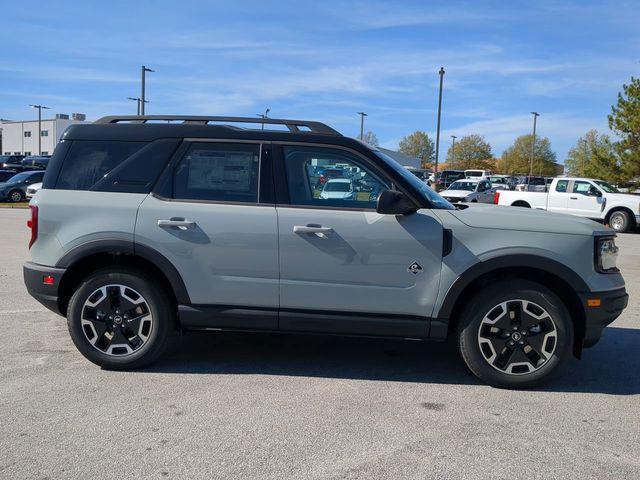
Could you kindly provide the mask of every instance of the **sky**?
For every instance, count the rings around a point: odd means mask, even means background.
[[[0,10],[0,118],[19,120],[37,118],[28,104],[39,103],[51,107],[51,113],[83,112],[92,120],[108,114],[135,114],[136,104],[126,98],[140,96],[140,67],[143,63],[156,71],[147,75],[147,114],[179,114],[253,116],[270,107],[270,117],[324,121],[348,136],[359,136],[359,111],[366,111],[365,130],[374,131],[383,147],[396,148],[400,138],[416,130],[425,130],[435,139],[438,96],[438,69],[445,68],[442,108],[441,151],[449,147],[452,135],[482,134],[492,144],[494,155],[500,156],[517,136],[532,132],[532,111],[539,111],[537,134],[548,138],[561,163],[580,135],[593,128],[607,133],[607,116],[623,84],[640,73],[640,1],[593,2],[469,1],[426,2],[412,1],[175,1],[3,1]]]

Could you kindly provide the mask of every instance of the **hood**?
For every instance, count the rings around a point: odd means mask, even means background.
[[[440,195],[446,198],[446,197],[450,197],[463,198],[475,192],[464,190],[445,190],[441,192],[440,191]]]
[[[469,203],[467,208],[459,210],[450,210],[451,215],[470,227],[552,233],[591,235],[596,231],[614,231],[594,221],[585,218],[567,214],[557,214],[541,210],[519,207],[488,205],[490,204]]]

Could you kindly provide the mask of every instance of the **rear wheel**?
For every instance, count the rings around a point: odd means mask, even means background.
[[[97,271],[83,281],[71,298],[68,310],[68,327],[73,341],[80,352],[88,359],[99,366],[110,369],[134,369],[150,364],[160,356],[164,349],[174,317],[173,310],[165,292],[156,285],[153,280],[136,271],[127,269]]]
[[[629,214],[625,211],[620,210],[612,213],[609,218],[609,226],[617,232],[623,233],[629,230],[631,222]]]
[[[573,326],[567,310],[559,298],[545,287],[530,281],[518,280],[501,282],[475,296],[464,311],[460,320],[458,338],[460,352],[469,369],[480,379],[494,386],[509,388],[527,388],[546,382],[552,374],[556,373],[570,354],[573,336]]]
[[[8,197],[9,201],[14,203],[22,201],[24,197],[23,193],[19,190],[11,190],[13,191],[9,192]]]

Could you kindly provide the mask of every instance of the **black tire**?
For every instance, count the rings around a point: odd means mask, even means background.
[[[157,285],[152,279],[141,272],[131,269],[119,267],[103,269],[95,272],[83,280],[70,299],[67,314],[68,327],[72,340],[80,352],[90,361],[106,369],[124,370],[141,368],[154,362],[163,352],[175,320],[175,314],[166,292]],[[99,336],[100,321],[95,322],[96,328],[86,330],[87,308],[99,311],[101,303],[95,308],[85,305],[97,291],[104,286],[107,294],[113,289],[118,290],[114,285],[125,286],[127,294],[139,300],[134,294],[139,294],[146,305],[143,309],[148,315],[140,315],[148,325],[146,340],[142,335],[142,324],[138,329],[137,334],[132,330],[116,332],[117,328],[126,329],[131,325],[124,326],[127,321],[120,319],[121,325],[115,325],[115,320]],[[117,346],[111,352],[105,351],[111,341],[117,338],[121,339],[124,348],[127,344],[136,348],[131,352],[122,352],[123,348]],[[111,303],[111,298],[105,295],[102,301]],[[107,314],[103,314],[104,324],[108,323]],[[109,333],[116,333],[109,340]],[[88,335],[92,336],[93,343],[89,340]],[[130,335],[135,343],[127,339]],[[107,347],[101,347],[102,343],[107,343]],[[84,313],[85,327],[82,326]],[[122,299],[117,302],[119,306]],[[128,317],[123,313],[125,319]]]
[[[631,220],[629,214],[623,210],[619,210],[615,211],[610,215],[608,220],[609,226],[619,233],[624,233],[628,231],[631,226]]]
[[[567,309],[557,296],[544,286],[527,280],[500,281],[478,293],[471,300],[461,315],[457,332],[459,350],[470,371],[484,382],[496,387],[516,389],[533,387],[545,383],[558,372],[571,354],[573,339],[573,325]],[[534,312],[542,315],[538,321],[530,312]],[[536,366],[528,357],[539,358]],[[508,320],[506,329],[498,328]],[[511,331],[514,324],[520,326],[517,330]],[[539,323],[524,327],[530,321]],[[529,336],[519,335],[524,331]],[[512,317],[512,308],[516,311]],[[509,360],[501,364],[503,359]],[[490,313],[495,319],[491,320]]]
[[[9,202],[16,203],[24,200],[25,197],[22,191],[16,189],[9,192],[7,196]]]

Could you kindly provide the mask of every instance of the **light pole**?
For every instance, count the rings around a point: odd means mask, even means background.
[[[264,120],[268,118],[268,115],[270,111],[270,108],[266,108],[265,113],[263,114],[258,114],[256,115]],[[264,122],[265,121],[261,122],[261,129],[264,130]]]
[[[145,82],[146,72],[155,72],[155,71],[143,65],[142,64],[141,71],[141,90],[140,109],[140,113],[141,115],[145,115],[145,103],[149,103],[145,101]]]
[[[585,163],[588,155],[588,143],[587,138],[583,139],[583,145],[584,149],[582,157],[581,166],[581,176],[584,177],[585,175],[585,170],[584,172],[585,167]]]
[[[536,126],[537,118],[540,114],[536,112],[530,112],[533,116],[533,132],[531,148],[530,169],[529,176],[530,177],[532,176],[533,170],[534,154],[536,137]],[[529,177],[529,183],[530,183],[530,179]]]
[[[452,158],[451,167],[449,168],[453,169],[454,168],[455,160],[455,141],[457,137],[458,136],[452,135],[451,134],[452,142]]]
[[[445,72],[444,68],[442,66],[439,71],[439,93],[438,102],[437,125],[436,142],[435,165],[434,170],[436,174],[438,172],[439,150],[440,129],[441,121],[441,113],[442,97],[443,83],[443,79]]]
[[[368,116],[369,115],[364,112],[357,112],[360,117],[360,140],[363,141],[364,141],[364,117]]]
[[[38,110],[38,155],[41,155],[41,113],[42,109],[50,109],[49,107],[41,105],[37,105],[31,104],[33,105],[29,105],[33,108],[37,108]]]
[[[126,97],[130,100],[138,102],[137,103],[137,114],[139,117],[140,113],[140,98],[128,97]]]

